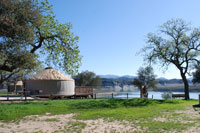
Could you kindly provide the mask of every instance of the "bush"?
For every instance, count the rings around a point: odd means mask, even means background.
[[[162,98],[165,99],[172,99],[172,92],[165,92],[162,94]]]

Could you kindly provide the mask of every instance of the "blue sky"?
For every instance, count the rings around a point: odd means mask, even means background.
[[[146,36],[149,32],[156,32],[161,25],[168,20],[174,18],[181,18],[188,22],[191,22],[194,27],[200,27],[200,7],[199,9],[200,1],[198,0],[129,0],[49,0],[50,4],[52,4],[57,19],[62,23],[71,22],[73,25],[73,32],[80,37],[79,44],[82,57],[83,55],[82,64],[80,68],[80,72],[86,70],[92,71],[99,75],[105,74],[126,75],[136,75],[138,68],[144,66],[143,57],[137,54],[145,44]],[[180,78],[179,71],[175,68],[171,66],[165,73],[158,67],[154,66],[156,75],[159,77],[174,78]]]

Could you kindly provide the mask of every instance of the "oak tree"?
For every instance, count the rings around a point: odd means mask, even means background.
[[[79,48],[77,44],[78,42],[78,36],[75,36],[71,30],[72,28],[72,23],[61,24],[56,18],[51,6],[47,0],[40,2],[40,3],[36,0],[1,0],[0,3],[0,67],[1,81],[5,81],[14,74],[22,70],[34,69],[44,59],[46,64],[51,66],[58,67],[69,74],[73,75],[77,72],[80,65],[81,59]]]
[[[191,26],[187,23],[181,19],[172,19],[163,24],[160,28],[158,33],[152,34],[154,33],[149,33],[147,37],[147,45],[143,48],[145,60],[149,61],[151,63],[158,63],[167,68],[170,64],[172,64],[179,70],[180,74],[181,77],[184,83],[185,98],[186,100],[190,98],[189,95],[189,85],[186,76],[189,73],[190,69],[194,64],[199,62],[198,59],[200,52],[200,30],[197,28],[191,28]]]

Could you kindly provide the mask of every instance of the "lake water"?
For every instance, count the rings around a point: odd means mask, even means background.
[[[131,92],[119,92],[115,93],[113,97],[115,98],[126,99],[127,97],[127,93],[128,93],[128,98],[140,98],[140,91],[133,91]],[[159,99],[163,99],[162,96],[163,93],[164,95],[164,92],[152,91],[148,91],[148,98]],[[200,92],[190,92],[190,99],[198,99],[199,97]],[[184,94],[184,92],[171,92],[174,94]],[[108,96],[104,96],[107,98],[111,97],[111,95],[106,95]]]

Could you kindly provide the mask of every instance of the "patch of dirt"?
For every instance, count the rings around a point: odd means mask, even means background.
[[[12,123],[4,124],[4,127],[0,127],[0,129],[1,133],[7,133],[15,131],[13,132],[29,132],[27,133],[36,132],[53,132],[59,130],[65,125],[65,121],[69,121],[72,118],[73,114],[67,114],[69,115],[64,115],[46,116],[39,116],[37,115],[25,117],[23,121],[22,119],[21,121],[16,123]],[[46,119],[56,119],[60,121],[58,122],[50,121],[46,121]]]
[[[187,117],[192,118],[196,118],[200,117],[200,112],[199,111],[195,111],[192,107],[187,107],[187,109],[185,110],[179,110],[174,113],[178,113],[186,116]]]
[[[191,107],[189,107],[185,110],[177,111],[175,112],[178,113],[182,114],[183,119],[185,117],[193,119],[199,119],[200,120],[200,112],[198,111],[193,111],[195,110]],[[200,121],[198,121],[197,121],[195,125],[195,126],[189,128],[189,129],[185,131],[183,132],[192,133],[200,133]]]
[[[108,122],[102,119],[97,119],[99,120],[89,120],[83,121],[81,122],[85,122],[87,123],[87,127],[81,131],[89,133],[88,132],[102,133],[107,131],[108,132],[128,132],[141,131],[139,127],[132,127],[127,121],[125,125],[125,122],[122,123],[118,121]]]
[[[30,133],[37,132],[41,133],[46,132],[44,133],[61,132],[66,132],[70,129],[71,132],[80,132],[93,133],[112,132],[130,132],[139,131],[141,130],[137,127],[133,127],[127,122],[120,123],[119,121],[115,121],[109,122],[102,119],[92,120],[76,120],[73,118],[76,114],[57,115],[51,116],[50,114],[46,114],[45,116],[34,115],[25,117],[24,119],[17,123],[4,123],[0,122],[0,132],[3,133],[7,133],[14,132],[19,133],[23,132]],[[79,129],[81,128],[80,126],[78,130],[76,126],[70,125],[70,123],[84,123],[84,125],[86,125],[83,129]]]
[[[170,121],[166,118],[160,117],[155,118],[153,119],[154,121],[165,122]]]

